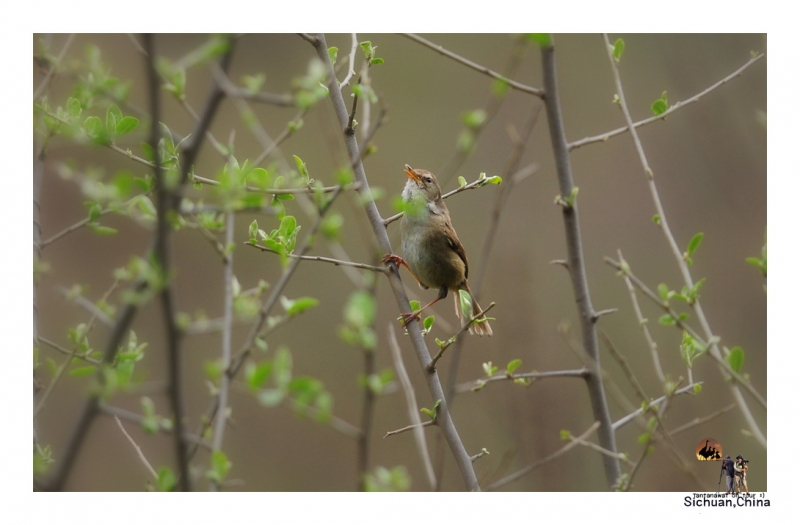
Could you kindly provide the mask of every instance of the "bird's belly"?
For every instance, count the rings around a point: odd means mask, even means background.
[[[414,274],[429,288],[438,289],[445,287],[449,289],[457,289],[464,279],[464,267],[463,262],[453,250],[438,245],[435,236],[426,236],[413,227],[404,229],[401,246],[404,258]]]

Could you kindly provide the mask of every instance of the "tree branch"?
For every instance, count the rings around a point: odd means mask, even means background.
[[[594,432],[600,427],[600,422],[595,422],[582,434],[577,438],[573,439],[562,448],[529,466],[522,469],[491,484],[487,487],[487,491],[495,490],[512,482],[526,475],[536,469],[560,457],[570,450],[583,442]]]
[[[750,59],[748,62],[731,74],[708,88],[684,101],[679,101],[672,105],[665,111],[659,115],[641,120],[632,125],[636,128],[658,121],[662,121],[670,114],[690,104],[699,100],[704,96],[743,73],[748,67],[765,56],[762,54],[758,54]],[[629,131],[629,127],[625,126],[609,132],[599,135],[578,140],[569,144],[569,149],[571,150],[591,143],[604,142],[613,137]]]
[[[568,268],[571,278],[581,321],[584,350],[589,359],[590,369],[587,381],[594,419],[600,423],[599,440],[602,447],[615,453],[617,452],[614,433],[599,369],[599,357],[595,319],[595,312],[591,302],[582,251],[577,205],[574,201],[570,205],[561,207],[566,231],[568,255]],[[545,93],[544,100],[558,175],[560,191],[563,198],[573,195],[574,186],[568,149],[558,94],[554,50],[552,43],[541,48]],[[613,457],[603,456],[606,479],[609,486],[614,485],[621,474],[619,462]]]
[[[504,82],[514,89],[540,97],[544,97],[545,90],[525,85],[509,79],[498,73],[490,69],[475,63],[454,53],[415,34],[407,33],[403,33],[402,35],[423,45],[443,55],[486,75]]]

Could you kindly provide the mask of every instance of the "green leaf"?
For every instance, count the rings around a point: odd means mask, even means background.
[[[115,131],[117,137],[122,136],[135,130],[139,123],[138,119],[130,116],[126,116],[119,121],[116,125]]]
[[[365,58],[369,59],[374,56],[374,48],[371,43],[370,41],[364,41],[359,44],[365,56]]]
[[[264,405],[269,407],[273,407],[279,405],[283,400],[285,396],[284,391],[280,389],[267,389],[259,392],[258,397],[259,402]]]
[[[625,48],[625,42],[620,38],[614,42],[613,47],[613,56],[616,63],[619,63]]]
[[[232,464],[227,458],[227,456],[220,450],[216,450],[212,453],[211,462],[211,469],[207,473],[208,478],[220,483],[226,478]]]
[[[264,360],[259,363],[248,363],[248,364],[245,370],[245,375],[247,386],[254,392],[260,389],[267,382],[272,371],[272,362]]]
[[[664,91],[661,98],[656,100],[651,106],[654,115],[656,116],[660,115],[668,110],[667,93],[668,92]]]
[[[702,389],[702,385],[698,383],[694,385],[693,390],[695,394],[699,394],[700,393]]]
[[[528,40],[542,47],[548,47],[552,45],[552,39],[549,33],[530,33],[525,35]]]
[[[344,222],[343,216],[337,212],[333,212],[327,214],[322,220],[320,224],[320,230],[327,239],[332,240],[338,240],[341,234],[341,230]]]
[[[492,83],[492,93],[495,97],[499,99],[504,97],[508,92],[510,87],[507,81],[500,79],[494,79]]]
[[[758,258],[754,257],[748,257],[745,259],[746,263],[747,263],[760,268],[762,267],[762,260]]]
[[[691,256],[697,249],[701,243],[704,235],[702,232],[700,232],[693,236],[689,243],[687,247],[686,254],[685,256]]]
[[[104,129],[103,124],[100,118],[96,116],[90,116],[84,121],[83,128],[86,132],[91,138],[98,138],[104,136]]]
[[[472,317],[473,313],[473,302],[472,298],[469,293],[465,290],[459,290],[460,306],[463,318],[468,320]]]
[[[459,184],[460,188],[462,188],[466,187],[467,183],[466,179],[462,176],[459,176],[458,179]]]
[[[667,302],[669,298],[669,293],[670,291],[668,286],[664,283],[660,283],[657,288],[658,290],[659,295],[664,302]]]
[[[354,328],[371,326],[374,321],[376,308],[374,297],[366,291],[362,290],[353,293],[350,297],[344,311],[344,318],[346,323]]]
[[[310,297],[302,297],[292,301],[290,306],[286,310],[287,314],[291,317],[299,314],[305,311],[318,305],[320,300]]]
[[[172,491],[176,484],[176,479],[174,474],[170,468],[166,467],[159,467],[157,474],[158,474],[156,486],[157,490],[161,492],[167,492]]]
[[[242,77],[242,81],[245,87],[246,92],[250,94],[255,94],[260,90],[264,83],[266,79],[266,74],[260,73],[252,76],[250,75],[245,75]]]
[[[259,229],[258,226],[257,220],[254,220],[250,223],[248,232],[249,234],[250,242],[254,244],[257,243],[257,237]]]
[[[676,323],[675,319],[669,314],[663,314],[659,319],[659,323],[666,326],[674,326]]]
[[[117,233],[118,231],[117,229],[100,225],[96,223],[88,223],[87,226],[93,231],[98,234],[103,235],[112,235]]]
[[[411,300],[409,303],[412,310],[412,311],[416,311],[420,309],[421,308],[421,304],[419,301],[415,300]]]
[[[334,64],[336,63],[338,52],[338,48],[334,46],[332,46],[328,48],[328,55],[331,63]]]
[[[737,373],[740,373],[743,365],[744,355],[743,349],[737,346],[732,349],[731,350],[727,357],[728,363],[733,370]]]
[[[89,205],[89,223],[93,223],[101,216],[102,210],[101,206],[98,203],[92,202]]]
[[[120,122],[123,118],[122,112],[120,110],[115,104],[111,104],[107,110],[106,117],[106,132],[113,137],[116,132],[116,127],[118,122]]]
[[[302,177],[308,182],[309,175],[306,164],[297,155],[293,155],[295,161],[299,172]]]
[[[370,65],[379,65],[384,63],[384,59],[383,58],[375,57],[371,59],[370,60]]]
[[[429,316],[424,319],[423,324],[425,331],[430,331],[435,321],[435,316]]]
[[[278,387],[285,388],[291,380],[292,374],[292,358],[291,353],[288,348],[282,347],[277,350],[273,361],[274,369],[275,381]]]
[[[93,374],[97,368],[97,367],[93,365],[91,366],[81,367],[73,369],[69,373],[70,376],[84,376]]]
[[[290,215],[286,215],[282,220],[278,231],[280,236],[284,238],[284,239],[288,239],[297,227],[297,222],[295,217]]]
[[[82,110],[81,102],[78,99],[70,97],[67,101],[67,110],[70,116],[74,118],[79,117]]]
[[[507,374],[513,374],[514,371],[521,366],[523,360],[519,359],[515,359],[508,363],[506,371],[507,371]]]
[[[487,112],[481,109],[465,112],[462,116],[462,120],[468,127],[473,128],[477,128],[481,126],[487,119]]]

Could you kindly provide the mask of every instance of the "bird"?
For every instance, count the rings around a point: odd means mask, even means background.
[[[459,298],[459,290],[467,291],[471,299],[473,313],[467,320],[484,312],[472,295],[467,279],[469,271],[467,255],[453,227],[448,209],[443,200],[439,184],[434,174],[425,169],[414,169],[406,163],[404,172],[408,179],[402,192],[405,212],[401,221],[401,246],[404,258],[393,254],[386,255],[383,260],[384,264],[391,261],[407,269],[423,289],[439,289],[438,297],[417,311],[401,314],[404,320],[403,326],[420,317],[420,313],[447,296],[449,290],[454,293],[456,315],[464,323]],[[470,334],[491,336],[493,332],[486,317],[480,317],[470,324],[468,330]]]

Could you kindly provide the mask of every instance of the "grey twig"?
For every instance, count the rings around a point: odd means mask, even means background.
[[[584,350],[591,368],[586,381],[589,392],[594,419],[600,423],[599,438],[601,447],[616,453],[615,438],[600,372],[599,357],[596,326],[594,320],[596,314],[591,302],[582,249],[577,202],[573,202],[568,206],[561,207],[566,233],[568,253],[568,268],[571,278],[581,323]],[[559,183],[562,198],[572,195],[574,186],[569,153],[559,99],[556,72],[554,47],[552,43],[541,48],[545,93],[544,100]],[[603,456],[606,479],[609,486],[614,485],[621,475],[619,461],[609,456]]]
[[[454,53],[415,34],[407,33],[403,33],[403,35],[443,55],[486,75],[504,82],[514,89],[540,97],[544,97],[545,90],[539,88],[528,86],[507,78],[500,74],[488,68],[475,63]]]
[[[230,365],[231,359],[231,344],[233,320],[233,251],[227,251],[224,260],[224,286],[225,292],[223,308],[224,318],[222,339],[221,356],[223,369],[227,369]],[[212,442],[212,450],[221,450],[227,417],[227,413],[230,379],[225,373],[220,376],[220,384],[217,396],[219,400],[219,411],[221,416],[216,418]],[[234,240],[235,215],[229,211],[226,215],[226,235],[225,246],[231,246]],[[218,483],[212,479],[211,488],[214,492],[219,489]]]
[[[345,266],[363,269],[381,273],[388,273],[388,268],[384,266],[377,266],[326,257],[318,256],[299,255],[292,253],[286,255],[291,258],[298,258],[306,260],[325,262],[333,264],[337,266]],[[249,242],[245,242],[244,244],[258,249],[265,252],[278,253],[264,246],[254,245]]]
[[[481,388],[487,384],[499,381],[526,379],[536,380],[548,378],[567,377],[586,378],[589,373],[588,367],[574,370],[564,370],[544,372],[534,372],[514,374],[497,375],[483,379],[479,379],[456,386],[456,393],[462,393],[473,390],[477,388]]]
[[[759,53],[734,72],[696,95],[684,101],[679,101],[672,105],[665,111],[659,115],[641,120],[632,125],[636,128],[664,119],[670,114],[690,104],[699,100],[704,96],[743,73],[748,67],[765,56]],[[611,138],[629,131],[629,127],[625,126],[609,132],[599,135],[578,140],[569,144],[569,149],[572,150],[587,144],[606,141]]]
[[[645,412],[645,408],[640,408],[625,416],[613,423],[613,428],[615,431],[631,421]],[[702,385],[704,382],[697,382],[678,389],[674,392],[673,396],[685,394],[694,394],[694,388],[698,385]],[[658,406],[667,400],[667,396],[664,395],[648,403],[647,410]]]
[[[623,275],[626,285],[628,289],[637,319],[640,327],[644,335],[650,349],[656,373],[661,383],[664,384],[666,380],[661,367],[657,346],[651,335],[647,326],[647,321],[642,314],[635,291],[630,279],[627,275]],[[618,250],[619,261],[622,266],[627,265],[623,258],[620,250]],[[689,383],[693,381],[690,373],[689,378]]]
[[[406,432],[414,429],[418,426],[422,428],[429,426],[435,426],[436,422],[432,420],[428,420],[418,425],[409,425],[396,430],[388,431],[384,436],[384,438]]]
[[[489,485],[485,490],[490,491],[506,485],[526,475],[536,469],[560,457],[573,448],[577,446],[599,428],[601,422],[595,422],[582,434],[577,438],[571,440],[559,450],[524,468]]]
[[[701,418],[697,417],[691,421],[669,432],[669,434],[673,436],[679,433],[712,420],[725,413],[737,407],[735,402],[707,416]]]
[[[121,431],[131,444],[134,448],[141,462],[142,462],[154,479],[158,480],[158,475],[149,462],[138,445],[129,434],[128,434],[119,418],[115,415],[113,417]]]
[[[355,61],[355,57],[358,47],[358,41],[356,33],[351,33],[351,48],[350,52],[348,56],[348,72],[346,76],[340,84],[340,89],[348,85],[351,79],[355,74],[354,65]]]
[[[393,325],[389,323],[389,343],[395,368],[406,399],[408,411],[412,424],[414,436],[431,488],[435,490],[436,484],[436,480],[422,427],[422,422],[419,413],[419,409],[415,397],[413,386],[403,363],[401,351],[397,342],[396,335]]]

